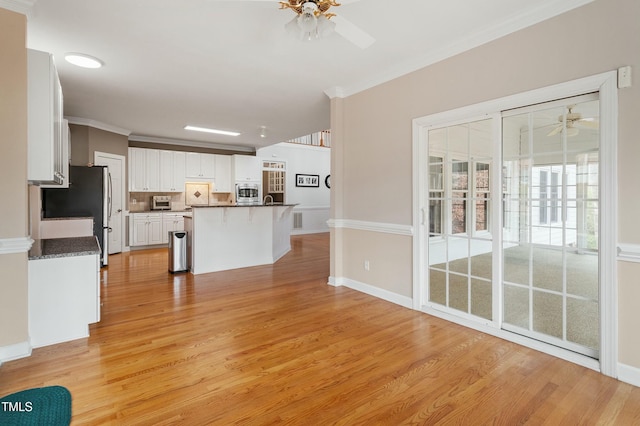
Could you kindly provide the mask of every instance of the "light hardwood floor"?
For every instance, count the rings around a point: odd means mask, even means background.
[[[0,396],[26,388],[57,384],[68,387],[73,396],[73,425],[96,424],[150,425],[173,424],[197,425],[264,424],[318,425],[483,424],[608,424],[625,425],[640,424],[640,389],[556,358],[347,289],[326,285],[329,269],[329,239],[327,234],[292,237],[292,252],[273,265],[196,276],[167,273],[167,250],[148,250],[110,256],[110,265],[102,271],[103,320],[91,328],[91,337],[35,350],[31,357],[6,363],[0,369]]]

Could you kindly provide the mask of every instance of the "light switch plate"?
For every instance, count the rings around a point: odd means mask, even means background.
[[[632,70],[631,66],[626,66],[618,69],[618,88],[623,89],[621,88],[626,88],[631,87],[632,83],[632,77],[631,79]]]

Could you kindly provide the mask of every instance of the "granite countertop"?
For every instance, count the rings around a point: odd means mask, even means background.
[[[88,236],[86,237],[56,238],[35,240],[28,254],[28,259],[31,260],[45,259],[100,254],[101,250],[97,240],[95,236]]]
[[[91,216],[89,217],[69,217],[49,218],[42,218],[41,221],[53,221],[72,220],[87,220],[87,219],[91,220],[95,219]]]
[[[190,209],[185,209],[181,210],[147,210],[129,211],[129,214],[137,214],[162,213],[182,213],[189,212],[192,210]]]
[[[193,205],[192,208],[210,208],[231,207],[235,208],[248,207],[292,207],[298,204],[262,204],[246,205],[242,205],[230,204],[228,205]]]

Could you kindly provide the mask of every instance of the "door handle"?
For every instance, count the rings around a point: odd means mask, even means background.
[[[117,209],[117,213],[121,213],[122,211],[122,209]]]

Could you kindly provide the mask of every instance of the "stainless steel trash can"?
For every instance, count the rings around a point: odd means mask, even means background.
[[[184,272],[189,270],[189,266],[187,260],[187,232],[183,231],[169,231],[169,272],[175,273],[176,272]]]

